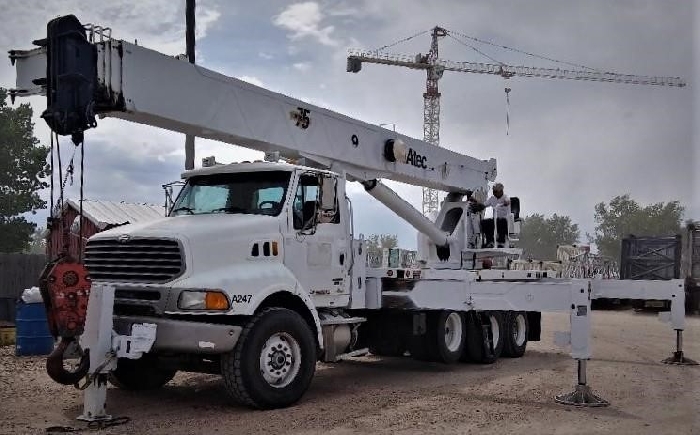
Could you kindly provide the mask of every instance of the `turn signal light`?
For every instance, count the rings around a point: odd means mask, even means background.
[[[220,292],[215,292],[207,291],[205,298],[205,306],[207,310],[229,310],[229,304],[228,300],[224,294]]]

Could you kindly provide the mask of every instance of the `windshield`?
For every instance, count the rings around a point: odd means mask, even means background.
[[[170,213],[170,216],[202,214],[225,213],[256,214],[274,216],[279,215],[282,209],[287,189],[291,176],[291,172],[285,171],[261,171],[242,173],[227,173],[190,177],[181,191]]]

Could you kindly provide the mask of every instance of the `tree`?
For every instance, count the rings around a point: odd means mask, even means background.
[[[540,260],[556,260],[557,245],[569,245],[578,243],[580,232],[577,224],[573,224],[570,217],[554,214],[548,218],[541,214],[534,214],[524,218],[521,224],[520,238],[517,244],[523,251],[523,256]]]
[[[641,206],[627,194],[614,197],[607,205],[602,202],[595,205],[595,213],[594,217],[596,224],[594,237],[589,237],[597,246],[601,254],[620,261],[621,240],[629,235],[642,236],[665,236],[677,234],[681,229],[681,223],[685,209],[678,201],[662,202]]]
[[[47,177],[49,168],[46,162],[49,147],[39,145],[39,140],[33,136],[32,110],[30,104],[22,104],[17,109],[6,106],[7,90],[0,88],[0,252],[21,252],[27,248],[36,224],[28,221],[22,214],[29,213],[35,214],[37,210],[45,208],[46,202],[39,197],[38,191],[48,186],[42,179]]]
[[[365,240],[365,244],[368,258],[372,259],[370,263],[381,262],[382,254],[382,250],[385,248],[394,248],[398,246],[397,236],[389,234],[370,234]]]
[[[35,229],[31,236],[31,238],[27,245],[24,252],[28,254],[46,254],[47,248],[47,238],[49,234],[49,230],[42,227],[40,227]]]

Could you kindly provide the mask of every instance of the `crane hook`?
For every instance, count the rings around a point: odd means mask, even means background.
[[[88,374],[90,362],[89,353],[89,349],[81,352],[79,365],[73,370],[69,370],[64,367],[64,355],[70,344],[75,341],[77,346],[77,340],[73,338],[62,337],[61,341],[51,354],[47,357],[46,366],[48,376],[58,383],[65,385],[75,385]]]

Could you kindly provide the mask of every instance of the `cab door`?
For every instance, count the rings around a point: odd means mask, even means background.
[[[289,223],[291,228],[285,240],[285,263],[312,298],[316,307],[340,307],[347,306],[349,302],[350,279],[349,275],[350,265],[349,233],[348,228],[346,206],[344,199],[344,184],[335,175],[308,171],[299,176],[291,207]]]

